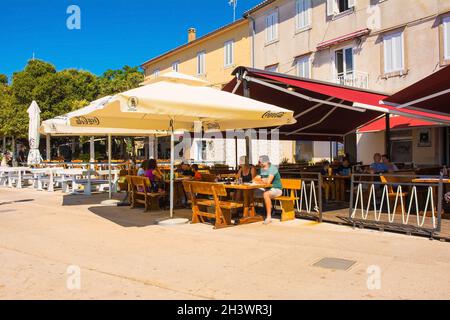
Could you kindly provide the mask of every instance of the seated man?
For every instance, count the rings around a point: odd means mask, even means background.
[[[371,174],[376,174],[385,173],[389,171],[389,170],[388,166],[384,163],[382,161],[382,157],[380,153],[376,153],[374,156],[374,163],[371,164],[370,169]]]
[[[393,163],[391,161],[389,156],[387,155],[383,155],[382,157],[382,161],[387,167],[389,172],[391,173],[399,171],[398,167]]]
[[[338,175],[341,176],[350,176],[352,172],[352,168],[349,160],[347,159],[349,158],[344,158],[342,164],[338,167],[337,172]]]
[[[275,166],[271,164],[268,156],[262,156],[258,159],[261,165],[260,169],[259,174],[255,177],[254,182],[258,183],[269,184],[273,187],[266,189],[262,189],[258,190],[259,196],[263,196],[267,215],[266,219],[264,223],[266,226],[272,222],[272,200],[282,195],[282,189],[281,176],[278,170]]]

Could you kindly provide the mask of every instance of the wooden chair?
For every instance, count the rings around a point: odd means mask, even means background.
[[[228,227],[232,225],[231,220],[231,212],[236,209],[243,208],[243,204],[241,203],[230,201],[222,201],[220,197],[227,197],[227,192],[225,187],[223,184],[203,182],[183,181],[183,186],[191,201],[193,214],[192,219],[192,224],[201,223],[206,223],[205,218],[216,220],[214,226],[217,229]],[[210,207],[214,208],[214,213],[210,213],[200,210],[205,207]]]
[[[394,190],[394,184],[410,183],[414,179],[415,173],[413,172],[402,172],[401,175],[403,176],[389,175],[380,175],[380,179],[383,184],[388,184],[388,198],[390,202],[390,208],[392,209],[395,203],[395,200],[397,196],[397,190]],[[400,195],[403,201],[405,207],[406,209],[408,205],[406,201],[409,193],[404,190],[408,188],[403,188],[402,192]],[[401,213],[401,203],[399,198],[397,206],[397,211]]]
[[[129,187],[130,196],[131,208],[135,208],[137,204],[143,204],[145,207],[145,213],[151,209],[159,209],[159,199],[165,197],[166,193],[164,192],[153,193],[148,191],[148,188],[150,185],[149,179],[145,177],[131,176],[127,176],[127,179]]]
[[[298,193],[302,188],[302,180],[296,179],[281,179],[283,190],[284,195],[276,198],[275,201],[279,201],[282,211],[281,221],[283,222],[295,219],[295,204],[298,199],[299,201]]]

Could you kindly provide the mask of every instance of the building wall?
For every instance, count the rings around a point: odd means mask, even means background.
[[[197,77],[197,54],[202,51],[206,51],[206,74],[202,77],[213,85],[220,88],[234,78],[231,74],[235,67],[242,65],[246,66],[250,64],[250,44],[248,23],[244,20],[225,28],[215,34],[198,39],[190,44],[160,58],[151,63],[146,63],[142,66],[146,77],[151,77],[154,71],[159,70],[161,74],[172,70],[172,64],[177,61],[179,62],[179,72]],[[224,57],[224,43],[230,40],[234,40],[234,65],[225,68]]]
[[[435,165],[442,165],[443,159],[442,155],[443,145],[442,137],[443,133],[442,128],[431,128],[431,145],[428,147],[419,146],[421,129],[417,128],[411,130],[412,146],[412,153],[413,163],[420,166]],[[358,162],[362,162],[365,164],[369,164],[373,162],[373,155],[376,153],[385,154],[385,132],[375,132],[373,133],[369,133],[357,134],[358,158]]]
[[[335,50],[352,46],[354,55],[354,69],[367,83],[367,89],[392,94],[416,82],[438,70],[446,63],[441,62],[442,33],[440,26],[442,17],[450,14],[450,0],[390,0],[386,1],[372,0],[355,0],[355,8],[344,14],[332,17],[327,15],[327,0],[312,0],[311,28],[301,31],[297,31],[295,19],[296,13],[296,0],[278,0],[250,14],[250,26],[255,22],[254,52],[253,63],[255,68],[263,69],[269,66],[278,65],[278,72],[297,75],[296,62],[298,57],[311,57],[311,78],[324,81],[336,81]],[[383,59],[383,36],[397,30],[404,30],[405,69],[402,74],[384,75]],[[266,15],[274,10],[278,10],[279,19],[278,30],[278,40],[270,44],[266,44]],[[369,35],[347,41],[322,50],[317,50],[318,44],[367,28],[371,30]],[[372,160],[365,155],[372,146],[369,141],[379,142],[379,138],[358,136],[357,153],[360,160]],[[320,158],[323,152],[321,144],[315,144],[314,158]],[[415,153],[419,162],[421,153]]]

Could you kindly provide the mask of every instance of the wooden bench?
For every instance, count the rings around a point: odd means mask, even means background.
[[[226,185],[215,183],[188,181],[183,181],[183,185],[186,193],[189,195],[192,205],[192,212],[193,210],[192,221],[193,224],[200,223],[206,223],[205,218],[216,220],[214,226],[217,229],[228,227],[232,225],[231,216],[232,210],[243,208],[243,204],[238,202],[221,200],[221,197],[227,197],[227,192],[225,186]],[[214,208],[214,213],[205,212],[201,210],[201,207],[210,207]]]
[[[155,193],[147,191],[149,186],[150,186],[150,182],[148,178],[144,177],[134,176],[127,176],[127,179],[130,193],[131,207],[132,209],[137,207],[137,204],[143,204],[146,212],[152,209],[156,210],[160,209],[159,204],[160,199],[166,196],[166,192],[159,192]]]
[[[275,201],[279,201],[282,211],[281,222],[293,220],[295,219],[295,203],[299,200],[298,193],[302,188],[302,180],[294,179],[281,179],[283,191],[283,195],[274,199]]]

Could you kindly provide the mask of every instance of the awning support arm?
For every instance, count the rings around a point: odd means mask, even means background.
[[[450,89],[446,89],[446,90],[432,94],[406,103],[399,105],[401,104],[397,104],[384,101],[382,102],[385,104],[391,105],[396,107],[399,109],[405,108],[411,106],[413,107],[415,103],[416,104],[419,103],[436,98],[437,97],[450,93]]]

